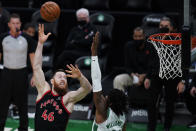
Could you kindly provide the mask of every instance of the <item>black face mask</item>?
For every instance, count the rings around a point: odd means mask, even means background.
[[[144,45],[144,40],[143,39],[141,40],[134,40],[135,43],[137,47],[140,47],[143,43]]]
[[[84,20],[80,20],[82,21],[78,21],[78,25],[83,27],[84,26],[88,23]]]
[[[159,29],[159,32],[162,33],[169,33],[169,28],[165,27],[163,27]]]

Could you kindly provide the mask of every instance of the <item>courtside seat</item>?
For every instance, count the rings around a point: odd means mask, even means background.
[[[145,16],[144,15],[142,22],[142,27],[144,30],[147,37],[151,35],[156,33],[158,30],[159,24],[162,17],[166,15],[162,14],[150,14]]]
[[[90,14],[90,19],[91,23],[95,26],[100,33],[100,43],[98,48],[99,52],[98,54],[101,68],[102,73],[103,72],[105,72],[106,68],[107,61],[108,59],[108,55],[109,55],[108,53],[111,46],[112,37],[112,33],[115,20],[113,16],[112,15],[101,12],[97,12],[99,13],[95,13],[91,15]]]
[[[79,68],[83,74],[89,81],[91,83],[92,82],[91,77],[91,56],[83,56],[79,58],[75,61],[75,63]]]

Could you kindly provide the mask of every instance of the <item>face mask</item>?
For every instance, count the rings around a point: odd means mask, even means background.
[[[78,25],[83,26],[87,24],[88,23],[84,20],[80,20],[82,21],[78,21]]]
[[[140,47],[143,43],[144,45],[144,40],[143,39],[141,40],[134,40],[134,41],[136,45],[136,46]]]
[[[163,27],[159,29],[159,32],[162,33],[169,33],[169,28],[165,27]]]

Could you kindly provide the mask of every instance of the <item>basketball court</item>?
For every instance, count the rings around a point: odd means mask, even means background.
[[[93,121],[81,120],[69,120],[68,126],[66,130],[67,131],[90,131],[92,126]],[[17,120],[11,119],[13,118],[8,118],[6,125],[5,131],[17,131],[17,129],[19,121]],[[127,126],[127,131],[146,131],[146,124],[142,124],[128,123]],[[184,126],[176,125],[172,127],[172,131],[195,131],[195,129],[189,129]],[[29,119],[29,131],[34,131],[34,119]],[[163,126],[159,124],[157,128],[157,131],[161,131],[163,130]]]

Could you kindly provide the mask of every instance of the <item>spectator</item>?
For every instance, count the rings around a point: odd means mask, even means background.
[[[27,131],[28,129],[28,125],[27,104],[28,75],[27,68],[27,55],[29,55],[31,60],[31,64],[33,63],[35,47],[34,46],[35,44],[33,40],[25,34],[21,32],[20,27],[21,29],[21,23],[20,16],[17,14],[12,14],[10,17],[8,24],[9,29],[10,29],[9,33],[4,34],[0,36],[0,60],[2,59],[1,57],[3,56],[3,64],[4,68],[1,73],[0,99],[0,131],[2,131],[4,128],[9,106],[12,101],[19,109],[20,122],[18,130],[21,131]],[[34,84],[32,78],[31,82],[32,86]]]
[[[148,58],[149,56],[149,51],[146,49],[145,40],[144,30],[140,27],[136,27],[133,32],[133,41],[131,41],[127,42],[124,48],[125,56],[125,65],[126,73],[118,75],[114,78],[114,80],[113,84],[115,89],[119,89],[123,91],[125,91],[125,88],[128,87],[133,86],[131,85],[139,86],[143,85],[144,79],[146,75]]]
[[[37,39],[35,37],[35,25],[31,23],[27,23],[24,25],[23,32],[28,35],[34,40],[36,41],[34,42],[36,45],[37,41],[36,43]],[[32,73],[32,69],[30,59],[28,56],[27,61],[28,70],[31,74]],[[35,47],[37,46],[35,45],[34,45]]]
[[[33,38],[34,38],[35,34],[35,26],[34,25],[30,23],[26,23],[24,26],[23,32],[24,32]]]
[[[8,11],[3,8],[1,2],[0,3],[0,34],[7,32],[9,30],[8,27],[7,22],[8,24],[9,15],[10,15]]]
[[[83,8],[82,8],[78,10],[77,10],[76,14],[78,25],[71,30],[70,34],[69,34],[66,42],[65,49],[60,55],[57,60],[57,64],[55,66],[56,69],[61,68],[65,68],[65,66],[66,64],[75,63],[75,60],[80,57],[83,56],[90,56],[90,50],[93,37],[96,31],[95,27],[91,24],[90,25],[89,12],[87,9]]]
[[[186,103],[187,107],[189,111],[192,115],[193,116],[193,120],[187,125],[187,127],[192,128],[196,128],[196,74],[194,74],[192,81],[190,85],[190,88],[187,88],[185,93]]]
[[[181,77],[177,77],[168,79],[165,78],[163,79],[159,77],[159,59],[156,51],[154,47],[149,42],[150,48],[150,55],[151,55],[149,60],[150,60],[149,64],[147,77],[145,80],[144,84],[146,89],[148,89],[150,94],[151,99],[148,108],[148,121],[149,119],[148,126],[148,131],[154,131],[156,130],[157,120],[157,111],[156,106],[157,100],[159,95],[162,90],[162,89],[164,85],[165,93],[166,109],[164,125],[164,131],[169,131],[172,125],[173,118],[174,112],[174,104],[178,95],[184,91],[184,86],[185,82],[184,77],[186,76]],[[160,32],[168,33],[169,32],[170,33],[175,31],[173,25],[169,17],[163,17],[160,22],[159,26]]]

